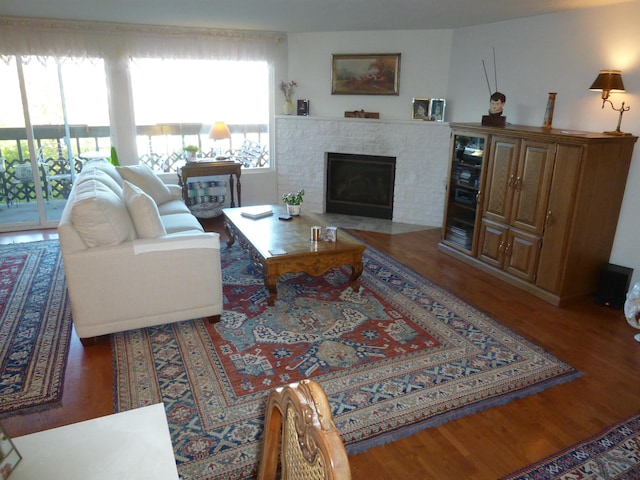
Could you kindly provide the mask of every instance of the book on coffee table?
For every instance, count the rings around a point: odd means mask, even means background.
[[[258,219],[269,216],[273,215],[273,212],[270,206],[257,206],[255,207],[248,207],[243,209],[241,213],[242,216],[253,219]]]

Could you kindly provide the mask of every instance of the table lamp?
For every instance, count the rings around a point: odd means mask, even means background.
[[[620,112],[616,131],[606,132],[603,133],[614,135],[631,135],[626,133],[621,132],[620,128],[623,114],[624,112],[629,110],[631,107],[625,107],[625,102],[623,102],[620,108],[616,109],[609,98],[610,92],[625,92],[625,88],[621,76],[621,70],[600,70],[599,74],[589,89],[592,91],[602,91],[601,97],[603,101],[602,108],[604,108],[606,102],[610,103],[613,110]]]
[[[214,146],[215,142],[226,139],[229,139],[230,146],[229,150],[231,150],[231,136],[230,131],[228,127],[225,122],[221,121],[216,121],[212,126],[209,134],[209,138],[214,140]],[[222,149],[220,146],[218,154],[218,157],[222,156]]]

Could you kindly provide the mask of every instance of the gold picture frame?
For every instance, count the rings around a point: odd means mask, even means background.
[[[331,95],[399,95],[400,52],[391,54],[332,54],[331,80]]]
[[[430,98],[413,98],[412,103],[412,120],[421,120],[425,121],[430,119]]]

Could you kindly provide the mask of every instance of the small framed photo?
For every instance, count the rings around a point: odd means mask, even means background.
[[[412,120],[430,120],[429,113],[430,103],[430,99],[426,98],[413,98],[412,103]]]
[[[431,99],[430,102],[429,116],[430,120],[434,121],[443,122],[445,117],[445,113],[446,99]]]
[[[297,102],[297,115],[300,116],[308,116],[309,114],[309,100],[307,99],[298,99]]]
[[[9,475],[20,461],[22,457],[21,456],[15,447],[12,441],[0,425],[0,478],[7,479]]]

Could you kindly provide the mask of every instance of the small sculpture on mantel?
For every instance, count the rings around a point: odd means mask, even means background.
[[[492,91],[488,77],[484,60],[482,62],[490,96],[490,103],[488,115],[482,115],[482,126],[496,126],[503,127],[506,123],[506,117],[503,116],[503,108],[506,101],[506,96],[497,90],[497,72],[495,58],[495,48],[493,50],[494,64],[495,89],[492,94]]]

